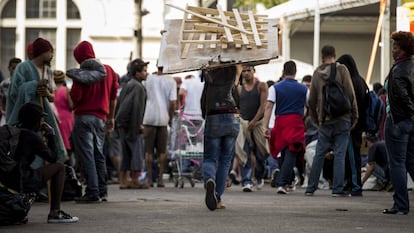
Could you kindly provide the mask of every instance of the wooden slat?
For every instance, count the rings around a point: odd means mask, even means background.
[[[226,24],[228,23],[224,24],[223,22],[213,19],[210,18],[192,11],[187,10],[170,4],[164,4],[166,5],[174,8],[185,12],[189,14],[192,14],[209,22],[218,24],[223,26],[229,28],[243,32],[247,34],[251,34],[253,33],[248,31],[242,30],[232,25]]]
[[[245,29],[243,25],[242,20],[239,13],[237,9],[233,9],[233,12],[238,25],[238,27],[243,28],[241,29]],[[243,42],[243,44],[249,44],[248,38],[247,37],[245,33],[241,32],[240,34]],[[237,48],[237,45],[236,46]]]
[[[186,22],[191,23],[205,22],[205,20],[196,16],[193,15],[189,18],[191,19],[186,19]],[[234,19],[228,19],[227,22],[228,24],[233,26],[237,26],[237,21]],[[256,21],[256,25],[258,25],[259,26],[268,24],[269,22],[265,20],[261,21]],[[243,20],[243,24],[246,28],[246,26],[250,27],[250,22],[247,20]]]
[[[217,40],[215,40],[209,39],[211,40],[205,39],[201,41],[199,40],[183,40],[182,43],[191,44],[197,44],[204,43],[202,44],[217,43],[229,43],[229,42],[225,36],[224,36]],[[236,45],[236,43],[243,44],[243,41],[241,39],[233,38],[233,41]],[[249,40],[249,44],[255,42],[254,40]],[[263,40],[262,46],[263,44],[268,42],[267,40]]]
[[[224,13],[220,5],[217,5],[217,6],[221,20],[221,21],[223,24],[227,24],[227,18]],[[233,38],[230,30],[228,27],[224,27],[225,34],[228,42],[233,42]],[[245,29],[241,28],[239,28],[243,30]]]
[[[183,33],[201,33],[205,32],[212,33],[224,33],[224,31],[223,27],[211,26],[195,24],[194,27],[194,29],[184,30],[183,29]],[[268,30],[266,29],[258,29],[259,35],[264,35]],[[239,32],[235,30],[231,30],[234,38],[235,34]],[[195,29],[198,28],[200,29]],[[248,35],[251,36],[253,35]]]
[[[205,40],[206,34],[204,33],[200,33],[199,39],[198,42],[203,42]],[[197,46],[198,50],[199,49],[205,48],[204,47],[203,43],[199,43]]]
[[[183,50],[181,54],[181,59],[185,59],[187,56],[189,49],[191,45],[191,43],[187,43],[184,41],[187,41],[183,39],[182,38],[181,43],[185,43],[184,46]],[[192,34],[191,32],[188,36],[188,41],[194,41],[192,40],[194,35],[193,32]]]
[[[211,33],[211,40],[216,40],[217,38],[217,33]],[[214,49],[215,47],[216,49],[216,43],[211,43],[210,46],[210,48]],[[211,24],[208,26],[214,27],[217,25],[215,24]]]
[[[256,45],[260,47],[262,44],[260,40],[256,26],[256,24],[254,18],[253,13],[252,11],[248,11],[249,16],[249,20],[251,24],[251,28],[253,32],[254,38]]]
[[[192,6],[188,6],[187,9],[200,14],[210,14],[215,15],[219,14],[218,10],[210,8],[198,7]],[[234,12],[225,11],[224,13],[225,15],[230,17],[234,17]],[[255,15],[255,19],[262,18],[266,18],[269,16],[267,15]],[[248,14],[242,14],[244,13],[240,14],[240,15],[242,19],[249,19],[249,18]]]

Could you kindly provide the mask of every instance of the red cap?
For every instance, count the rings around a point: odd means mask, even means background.
[[[95,55],[92,44],[90,42],[86,41],[82,41],[76,46],[73,53],[74,57],[79,64],[80,64],[87,59],[91,58],[95,58]]]
[[[39,56],[42,54],[51,50],[53,51],[53,47],[49,41],[42,38],[37,38],[32,44],[32,50],[33,56],[34,58]]]

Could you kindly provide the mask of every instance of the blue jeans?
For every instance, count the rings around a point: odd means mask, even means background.
[[[306,192],[310,192],[313,193],[318,187],[321,172],[326,154],[333,145],[334,159],[334,168],[332,193],[343,193],[344,187],[345,165],[345,154],[347,149],[349,137],[350,136],[351,124],[349,121],[340,120],[340,121],[330,124],[322,124],[319,129],[318,136],[318,141],[316,147],[315,155],[313,161],[311,171],[307,188]]]
[[[293,170],[296,163],[296,158],[298,157],[298,153],[296,152],[292,152],[287,148],[283,150],[285,154],[284,157],[282,165],[281,163],[280,171],[279,175],[276,178],[276,183],[277,187],[284,187],[291,184],[294,177],[294,170]]]
[[[74,144],[75,152],[83,170],[86,182],[85,195],[93,197],[98,196],[103,196],[107,194],[107,173],[105,156],[103,151],[105,124],[103,120],[93,115],[76,115],[74,126],[72,133],[72,139]]]
[[[225,190],[226,181],[233,157],[236,139],[239,132],[240,123],[238,118],[236,118],[232,112],[227,114],[208,115],[206,118],[204,136],[204,155],[202,169],[204,182],[207,182],[208,179],[213,179],[216,183],[216,193],[218,201],[221,201],[221,196]]]
[[[409,212],[409,199],[407,187],[407,171],[414,180],[414,121],[409,119],[394,124],[390,116],[388,116],[385,123],[385,139],[390,165],[390,177],[393,184],[394,190],[393,198],[394,200],[393,208],[400,211]]]

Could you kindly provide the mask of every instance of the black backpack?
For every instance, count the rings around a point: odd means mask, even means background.
[[[336,63],[331,63],[331,72],[329,78],[326,83],[323,87],[324,108],[325,117],[328,116],[332,119],[339,117],[347,113],[351,112],[351,108],[352,110],[350,99],[348,95],[344,90],[343,86],[335,79],[336,75]]]
[[[14,154],[17,147],[19,140],[21,129],[14,126],[4,125],[0,127],[0,174],[4,174],[9,172],[13,170],[16,165],[16,161],[14,159]]]

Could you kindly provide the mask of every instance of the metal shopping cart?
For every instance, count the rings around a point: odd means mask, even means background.
[[[184,188],[184,180],[187,179],[192,187],[194,187],[196,180],[201,179],[201,167],[203,156],[204,124],[204,120],[192,120],[192,116],[181,113],[177,123],[177,138],[176,143],[175,158],[172,159],[173,167],[173,171],[172,173],[175,186],[176,187]]]

